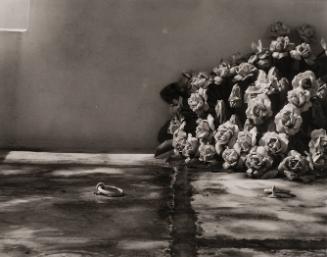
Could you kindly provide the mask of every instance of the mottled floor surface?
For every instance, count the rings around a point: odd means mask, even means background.
[[[197,222],[197,230],[198,252],[200,256],[205,257],[211,256],[256,257],[327,257],[327,179],[322,179],[309,184],[298,183],[280,179],[260,180],[249,179],[242,173],[212,172],[192,172],[191,176],[193,191],[192,207],[196,214]],[[280,188],[291,190],[295,197],[291,198],[268,198],[263,189],[270,188],[275,185]]]
[[[16,155],[5,162],[12,162],[0,165],[0,256],[50,256],[57,257],[67,256],[71,257],[84,256],[109,256],[158,257],[169,256],[169,248],[170,238],[167,202],[170,193],[169,188],[171,169],[153,165],[149,162],[142,166],[142,162],[147,158],[135,158],[134,163],[128,157],[123,160],[118,158],[111,160],[106,155],[78,155],[68,156],[38,155],[35,161],[26,154],[23,158]],[[95,186],[99,181],[121,187],[125,190],[127,196],[120,198],[108,198],[94,195]]]
[[[302,184],[278,180],[255,180],[247,179],[240,173],[195,171],[183,169],[171,169],[162,162],[154,160],[151,155],[62,154],[23,152],[12,152],[4,154],[0,166],[0,257],[44,256],[53,257],[111,257],[166,257],[170,256],[199,257],[219,256],[226,257],[327,257],[327,180],[320,180],[310,184]],[[122,187],[127,195],[121,198],[108,198],[94,195],[95,185],[100,181]],[[290,189],[297,197],[290,199],[274,199],[265,197],[262,190],[273,185]]]

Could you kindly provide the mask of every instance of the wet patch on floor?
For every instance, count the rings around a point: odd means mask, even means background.
[[[196,257],[218,256],[247,257],[325,257],[327,243],[326,216],[327,207],[326,180],[320,180],[311,185],[277,180],[252,180],[243,178],[243,174],[205,171],[201,172],[183,168],[170,169],[166,165],[161,166],[147,157],[145,162],[141,157],[137,157],[136,165],[131,164],[131,155],[119,157],[117,162],[105,155],[54,154],[42,153],[36,163],[32,163],[33,154],[29,154],[28,158],[16,163],[10,161],[0,165],[0,257],[20,257],[24,256],[43,257],[111,257]],[[124,197],[110,198],[94,194],[96,183],[101,182],[123,188],[126,194]],[[274,199],[265,197],[263,190],[275,184],[290,189],[297,195],[294,199]],[[16,158],[22,155],[10,154]],[[60,163],[60,157],[65,160]]]
[[[172,216],[172,235],[171,252],[173,257],[196,257],[197,255],[196,225],[196,217],[191,205],[192,189],[189,181],[189,177],[188,170],[184,168],[174,168],[174,172],[175,178],[172,184],[172,188],[174,203],[173,211]]]
[[[222,172],[218,173],[208,172],[198,172],[191,175],[192,179],[192,185],[195,189],[192,199],[192,206],[197,216],[197,241],[200,249],[206,248],[206,251],[199,251],[199,256],[243,256],[280,256],[273,253],[266,254],[259,251],[279,251],[280,255],[283,249],[290,250],[284,256],[298,256],[292,253],[301,252],[301,256],[316,256],[312,253],[326,252],[327,246],[327,235],[326,216],[327,204],[326,179],[318,180],[311,184],[298,183],[279,179],[261,180],[247,179],[243,173],[232,173]],[[297,197],[285,199],[268,198],[264,193],[264,189],[274,186],[291,190]],[[233,247],[232,252],[222,250]],[[240,250],[249,247],[249,251]]]
[[[169,245],[171,240],[169,226],[169,206],[170,192],[169,185],[171,169],[163,167],[112,167],[103,165],[56,164],[5,164],[1,165],[0,186],[0,257],[26,256],[59,257],[67,256],[72,257],[78,256],[95,257],[109,256],[164,257],[169,256]],[[126,196],[117,198],[110,198],[94,195],[95,186],[99,181],[117,186],[124,189]]]

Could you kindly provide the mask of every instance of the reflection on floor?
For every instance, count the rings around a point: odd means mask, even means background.
[[[0,167],[0,257],[27,256],[70,256],[137,256],[160,257],[169,255],[169,240],[170,240],[167,202],[169,195],[169,183],[171,170],[164,167],[155,166],[146,155],[113,157],[108,155],[11,153]],[[94,195],[95,185],[100,181],[122,187],[125,191],[127,196],[120,198],[109,198]]]
[[[53,257],[170,257],[207,257],[211,256],[234,257],[326,257],[327,241],[327,179],[322,179],[311,184],[304,184],[277,179],[269,180],[258,180],[246,179],[243,173],[214,172],[177,168],[171,169],[164,162],[155,160],[151,155],[76,154],[54,153],[10,152],[3,157],[0,166],[0,257],[20,257],[24,256]],[[95,185],[100,181],[123,188],[127,196],[120,198],[109,198],[94,195]],[[268,198],[264,195],[263,190],[274,185],[291,190],[297,197],[282,199]]]
[[[202,257],[217,256],[272,257],[327,257],[327,179],[321,179],[309,184],[293,182],[281,179],[257,180],[246,178],[243,173],[211,172],[191,172],[191,184],[193,188],[193,196],[192,207],[197,214],[198,233],[197,238],[199,248],[198,252]],[[269,198],[263,190],[274,186],[289,190],[294,194],[295,198]]]

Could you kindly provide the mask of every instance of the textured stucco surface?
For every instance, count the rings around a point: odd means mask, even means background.
[[[264,35],[267,25],[278,18],[293,26],[303,22],[308,22],[316,26],[319,33],[327,35],[326,21],[327,2],[323,0],[203,0],[179,0],[175,1],[157,0],[31,0],[31,8],[29,30],[25,33],[0,32],[0,148],[27,148],[47,150],[102,151],[151,151],[156,144],[156,133],[168,117],[166,105],[159,99],[159,91],[163,86],[177,78],[179,73],[192,68],[201,70],[214,66],[220,58],[247,49],[252,41]]]

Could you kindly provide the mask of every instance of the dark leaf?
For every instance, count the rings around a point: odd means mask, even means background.
[[[175,155],[174,150],[170,150],[170,151],[163,153],[157,156],[154,157],[158,159],[163,159],[168,161],[169,160]]]
[[[173,100],[179,99],[180,96],[183,96],[183,94],[180,89],[179,84],[176,82],[175,82],[168,85],[161,90],[160,95],[163,100],[168,103],[171,104],[173,103]]]
[[[278,170],[276,169],[272,169],[274,170],[271,170],[265,173],[261,178],[262,179],[269,179],[277,177],[278,174]]]
[[[172,141],[172,139],[168,139],[170,140],[167,140],[160,144],[156,149],[155,153],[155,157],[159,158],[159,156],[161,156],[166,153],[171,152],[169,151],[173,150]]]
[[[170,120],[168,121],[164,124],[165,125],[161,127],[158,133],[157,140],[158,138],[159,143],[161,143],[168,139],[171,139],[172,137],[172,135],[167,132],[168,130],[168,128],[170,124]]]

